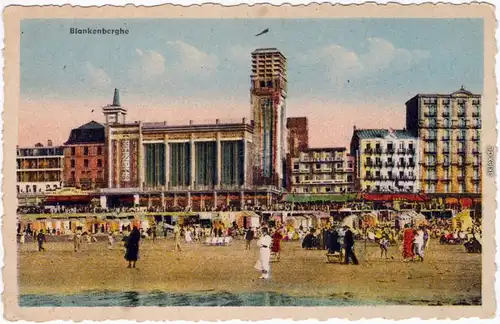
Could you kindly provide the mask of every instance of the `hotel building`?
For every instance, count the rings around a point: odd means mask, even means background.
[[[309,148],[309,149],[299,152],[297,157],[291,157],[291,175],[289,191],[293,193],[310,193],[339,194],[353,191],[354,185],[353,167],[354,162],[351,156],[347,154],[346,148]]]
[[[64,144],[64,186],[85,190],[91,190],[106,187],[106,167],[107,161],[106,157],[105,136],[105,128],[102,124],[92,121],[72,130],[67,141]]]
[[[50,139],[46,148],[41,143],[37,143],[34,147],[17,148],[17,194],[34,194],[50,192],[61,188],[63,184],[63,171],[64,149],[60,146],[52,146]]]
[[[365,129],[355,129],[351,141],[351,153],[355,158],[355,166],[356,190],[371,192],[419,192],[419,152],[418,139],[409,132],[405,130]]]
[[[481,146],[480,142],[481,124],[481,95],[471,93],[463,88],[451,94],[419,94],[406,102],[407,129],[417,136],[420,142],[420,160],[421,166],[420,179],[423,191],[427,193],[481,193]]]
[[[256,49],[252,54],[251,95],[251,101],[253,124],[253,143],[255,147],[254,154],[253,176],[256,184],[282,188],[284,176],[284,166],[286,150],[286,124],[287,70],[287,62],[285,56],[275,48]]]

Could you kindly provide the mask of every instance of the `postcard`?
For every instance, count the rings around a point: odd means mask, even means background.
[[[430,318],[493,317],[495,310],[494,292],[496,135],[494,56],[496,52],[494,7],[488,4],[362,5],[348,6],[331,4],[230,6],[207,4],[200,6],[117,7],[11,6],[5,9],[5,80],[3,184],[5,265],[3,298],[7,320],[229,320],[361,318]]]

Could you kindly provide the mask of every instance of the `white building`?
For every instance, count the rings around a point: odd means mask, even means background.
[[[351,153],[355,158],[355,166],[356,188],[358,190],[370,192],[417,192],[420,190],[419,181],[419,156],[418,139],[406,130],[364,129],[357,130],[355,127],[351,143]]]

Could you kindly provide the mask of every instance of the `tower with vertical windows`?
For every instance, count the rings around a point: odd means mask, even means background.
[[[406,103],[407,122],[407,128],[419,138],[420,143],[421,169],[420,177],[422,191],[429,193],[481,193],[481,146],[480,142],[481,122],[481,95],[472,93],[462,88],[452,94],[419,94],[412,98]]]
[[[251,97],[252,116],[254,125],[253,143],[254,147],[254,164],[253,175],[254,183],[258,185],[282,187],[284,175],[284,162],[286,151],[286,112],[287,80],[286,72],[287,68],[286,58],[277,48],[261,48],[252,52]]]

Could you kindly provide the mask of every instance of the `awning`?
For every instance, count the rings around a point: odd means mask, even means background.
[[[419,194],[362,194],[361,198],[365,200],[372,201],[414,201],[418,202],[427,201],[430,199],[427,196]]]
[[[351,201],[356,198],[356,194],[348,194],[344,195],[334,194],[319,194],[315,195],[309,194],[287,194],[285,197],[285,201],[288,202],[300,203],[309,202],[340,202]]]
[[[48,196],[45,201],[45,203],[66,203],[64,202],[73,203],[90,203],[91,201],[94,197],[89,195],[73,195],[69,196],[55,195],[53,196]]]

